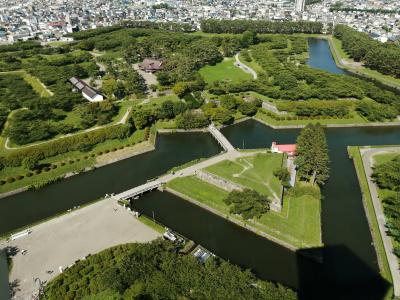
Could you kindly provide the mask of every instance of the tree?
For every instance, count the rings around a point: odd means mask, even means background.
[[[300,134],[297,139],[297,157],[295,161],[298,171],[298,175],[303,179],[309,180],[314,185],[315,183],[320,184],[324,184],[329,177],[329,160],[327,143],[324,131],[320,124],[314,125],[310,124],[301,130]]]
[[[32,156],[28,156],[23,159],[22,164],[23,167],[29,170],[33,170],[37,168],[39,165],[39,157],[36,155],[30,155]]]
[[[244,219],[251,219],[255,217],[259,218],[269,210],[270,200],[266,197],[253,190],[246,189],[241,191],[234,190],[228,194],[227,198],[223,199],[225,203],[230,206],[230,213],[235,214],[241,214]]]
[[[273,172],[274,176],[276,176],[281,182],[283,186],[287,188],[290,187],[290,178],[291,180],[290,172],[287,170],[288,169],[283,167],[283,168],[278,169]]]
[[[154,121],[154,117],[151,111],[149,110],[143,110],[139,109],[141,110],[137,110],[133,113],[132,117],[134,124],[137,129],[142,129],[147,126],[148,126]]]
[[[186,83],[184,82],[178,82],[173,86],[172,90],[177,96],[181,98],[182,97],[188,92],[188,87]]]
[[[229,110],[233,110],[236,109],[237,106],[237,102],[234,96],[229,94],[225,95],[222,95],[221,98],[220,102],[221,106]]]
[[[211,121],[216,121],[222,124],[227,125],[232,123],[234,119],[231,112],[227,109],[222,107],[218,107],[218,108],[213,109],[211,119],[213,120]]]
[[[242,37],[242,38],[241,42],[243,47],[249,47],[247,46],[251,45],[255,44],[256,40],[256,33],[253,31],[248,31],[250,30],[243,32]]]
[[[171,100],[167,100],[161,104],[161,106],[160,110],[162,118],[172,119],[175,115],[174,110],[174,104]]]
[[[251,102],[242,102],[244,103],[240,104],[238,108],[241,113],[245,115],[250,116],[255,115],[257,111],[257,107],[256,107],[255,103]]]

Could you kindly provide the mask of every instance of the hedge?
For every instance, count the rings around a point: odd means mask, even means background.
[[[35,156],[42,159],[65,153],[71,151],[75,151],[84,145],[88,145],[92,146],[110,139],[122,139],[128,137],[131,133],[131,124],[123,124],[103,128],[89,132],[75,135],[52,141],[32,147],[12,151],[12,152],[4,157],[4,165],[6,166],[13,167],[20,166],[24,158],[28,156]]]

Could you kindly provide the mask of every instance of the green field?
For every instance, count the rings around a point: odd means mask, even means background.
[[[235,219],[241,224],[245,224],[254,228],[257,232],[260,231],[297,248],[313,247],[322,246],[321,236],[320,205],[320,200],[309,195],[305,195],[294,198],[286,195],[283,201],[283,207],[281,212],[270,211],[262,216],[260,219],[246,221],[237,215],[233,215],[229,213],[229,208],[224,202],[228,192],[216,186],[203,181],[196,177],[181,177],[173,180],[167,184],[167,187],[207,206],[218,211],[221,216],[231,219]],[[279,193],[281,188],[279,181],[272,174],[273,170],[280,167],[282,162],[282,154],[258,154],[254,156],[240,159],[234,162],[224,161],[206,169],[206,171],[214,173],[227,179],[256,190],[265,195],[272,195],[273,192]],[[303,185],[306,183],[297,183]]]
[[[249,80],[253,78],[250,74],[246,73],[239,68],[234,65],[235,59],[233,58],[226,58],[221,62],[213,66],[206,66],[199,70],[200,73],[206,82],[206,83],[210,84],[216,81],[239,82],[243,80]]]
[[[363,164],[362,159],[360,152],[360,148],[356,146],[352,146],[347,148],[350,156],[353,160],[357,175],[363,197],[364,207],[368,218],[374,246],[377,254],[381,274],[387,281],[391,283],[392,279],[388,262],[380,233],[377,219],[373,205],[371,196]],[[390,288],[387,294],[391,294],[393,292]],[[388,295],[384,299],[392,299]]]
[[[283,154],[258,154],[254,156],[240,158],[235,161],[226,160],[205,169],[207,172],[212,173],[236,183],[247,187],[267,196],[280,199],[281,190],[281,184],[278,179],[273,175],[273,171],[280,168],[282,164],[283,158]]]

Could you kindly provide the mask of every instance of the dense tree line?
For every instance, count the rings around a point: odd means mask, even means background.
[[[23,41],[25,42],[20,41],[22,42],[17,42],[12,44],[6,45],[1,45],[0,48],[0,52],[13,52],[23,50],[28,50],[36,48],[41,48],[41,46],[39,42],[37,41]]]
[[[295,160],[295,163],[297,167],[299,177],[310,182],[314,185],[316,183],[320,185],[325,183],[325,182],[329,177],[329,162],[328,148],[324,130],[319,124],[315,125],[308,124],[305,128],[301,130],[300,134],[297,139],[297,156]]]
[[[385,194],[386,196],[381,200],[383,204],[385,214],[387,219],[386,224],[389,233],[393,238],[396,242],[394,248],[394,253],[400,258],[400,247],[398,246],[400,242],[400,156],[398,156],[393,159],[385,163],[379,165],[375,167],[372,176],[377,185],[382,189],[388,190],[390,192]]]
[[[392,120],[396,118],[399,113],[398,110],[391,106],[386,104],[382,104],[374,102],[367,101],[363,101],[358,104],[356,109],[359,113],[360,115],[364,116],[367,120],[371,121],[380,122],[387,120]]]
[[[44,299],[81,299],[90,296],[105,299],[224,299],[267,299],[271,300],[280,299],[297,299],[296,293],[280,285],[257,279],[249,270],[244,271],[239,267],[218,258],[211,258],[204,264],[200,263],[193,255],[179,255],[175,245],[165,241],[157,240],[147,244],[129,244],[117,246],[103,251],[84,260],[80,261],[47,284]]]
[[[339,117],[341,118],[349,116],[349,107],[355,104],[351,102],[339,101],[341,102],[336,101],[310,100],[305,102],[297,102],[291,101],[285,102],[281,102],[277,104],[277,108],[282,111],[286,111],[293,112],[298,116],[306,116],[311,117],[318,116]]]
[[[4,156],[0,160],[5,166],[16,167],[21,165],[23,160],[25,157],[36,156],[42,159],[77,150],[90,147],[107,140],[118,139],[122,139],[131,135],[133,129],[130,124],[126,124],[122,125],[118,125],[106,127],[88,132],[70,136],[50,141],[46,143],[31,147],[15,150]]]
[[[284,33],[288,34],[295,33],[321,33],[323,27],[322,23],[318,22],[301,21],[297,22],[285,21],[276,21],[254,20],[226,20],[206,19],[201,21],[201,31],[208,33],[231,33],[235,34],[242,33],[246,31],[252,31],[258,33]]]
[[[366,66],[383,74],[389,75],[400,78],[400,48],[396,45],[388,43],[381,43],[371,38],[368,34],[360,32],[344,25],[337,25],[334,29],[334,36],[342,41],[342,46],[348,55],[356,61],[362,61]]]
[[[359,111],[367,111],[363,115],[372,120],[385,119],[392,119],[394,114],[400,114],[400,97],[392,92],[384,90],[373,83],[351,76],[333,74],[301,64],[296,65],[296,56],[292,54],[289,44],[284,48],[284,41],[280,35],[262,43],[250,46],[251,55],[247,59],[253,59],[262,67],[263,71],[259,72],[259,78],[255,80],[246,80],[236,83],[214,82],[209,88],[210,92],[217,95],[254,91],[274,99],[293,100],[328,100],[347,99],[351,98],[361,100],[368,97],[383,105],[373,105],[372,109],[364,110],[362,102]],[[314,115],[347,116],[348,110],[344,107],[340,109],[338,105],[321,102],[319,112],[315,106],[309,110],[305,108],[306,104],[297,111],[299,116]],[[304,48],[305,38],[296,38],[304,42],[294,42],[290,39],[291,46],[298,44],[299,50]],[[368,111],[376,111],[378,116],[378,110],[381,110],[381,116],[375,117]],[[315,108],[315,112],[311,111]]]

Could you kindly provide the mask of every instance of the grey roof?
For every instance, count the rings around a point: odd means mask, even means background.
[[[97,95],[100,95],[100,93],[98,92],[93,88],[88,85],[88,84],[76,77],[72,77],[68,80],[74,85],[74,87],[83,93],[87,96],[92,99]]]
[[[95,91],[95,90],[88,86],[86,86],[82,89],[82,93],[83,93],[88,96],[88,97],[92,99],[97,95],[99,94]]]

